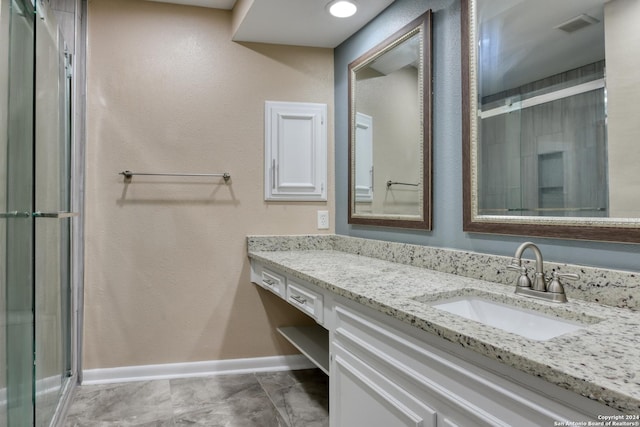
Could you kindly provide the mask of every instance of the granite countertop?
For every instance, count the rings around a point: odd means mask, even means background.
[[[311,250],[256,250],[249,247],[249,257],[311,283],[338,295],[357,302],[498,361],[600,402],[628,414],[640,414],[640,312],[574,299],[565,304],[557,304],[515,295],[512,287],[500,284],[331,249]],[[565,319],[576,320],[587,325],[584,329],[562,335],[546,341],[535,341],[447,313],[430,306],[428,302],[457,296],[479,294],[525,308],[530,307]]]

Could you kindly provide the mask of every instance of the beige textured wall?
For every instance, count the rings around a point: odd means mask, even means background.
[[[637,160],[640,156],[640,128],[638,100],[640,96],[640,86],[638,82],[638,70],[640,66],[640,56],[636,55],[640,48],[640,34],[637,30],[640,17],[640,3],[636,0],[614,0],[605,4],[605,30],[608,128],[608,141],[610,204],[610,216],[640,218],[640,200],[637,190],[640,186],[640,174],[638,174]]]
[[[329,201],[325,203],[267,203],[263,201],[264,100],[276,100],[327,103],[333,116],[333,50],[231,42],[231,12],[134,0],[90,0],[88,14],[88,107],[84,369],[291,354],[296,352],[273,330],[276,326],[309,322],[303,315],[271,294],[250,284],[245,238],[249,234],[289,234],[316,233],[316,210],[334,210],[333,122],[329,121]],[[153,172],[229,172],[233,178],[228,186],[219,179],[135,177],[130,185],[117,173],[125,169]]]

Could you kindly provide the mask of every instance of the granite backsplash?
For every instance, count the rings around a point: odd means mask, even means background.
[[[519,273],[506,269],[512,257],[501,256],[456,250],[335,235],[293,235],[291,236],[248,236],[248,251],[335,250],[394,262],[452,274],[514,286]],[[639,311],[640,307],[640,273],[560,263],[544,260],[544,266],[547,273],[553,270],[565,273],[577,273],[581,278],[576,281],[563,280],[563,284],[568,298],[574,298]],[[535,260],[523,259],[523,264],[532,269],[535,267]]]

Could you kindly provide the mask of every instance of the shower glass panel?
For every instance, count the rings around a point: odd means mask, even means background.
[[[33,204],[33,119],[34,97],[33,83],[34,63],[34,10],[29,0],[0,0],[0,182],[0,307],[0,337],[2,344],[0,355],[0,426],[28,426],[33,424],[33,369],[34,357],[33,338],[34,334],[33,303]]]
[[[48,9],[48,3],[38,2],[37,14],[30,0],[0,0],[0,427],[50,426],[63,396],[70,389],[71,367],[71,304],[70,213],[71,82],[68,71],[70,56],[66,55],[64,43],[54,16]]]
[[[479,120],[479,131],[482,143],[478,151],[478,163],[482,172],[478,177],[478,207],[480,215],[518,215],[523,209],[524,205],[522,188],[523,164],[521,159],[526,148],[522,144],[522,111],[517,108],[505,114],[490,115]],[[521,99],[514,97],[509,101],[513,104],[517,104]]]
[[[481,137],[478,149],[478,213],[484,215],[579,217],[608,217],[606,107],[605,88],[582,88],[585,82],[596,82],[604,76],[604,63],[596,63],[514,89],[482,98],[478,131]],[[575,79],[570,77],[579,74]]]
[[[35,408],[36,426],[49,426],[71,374],[70,367],[70,303],[71,299],[70,264],[70,217],[65,215],[70,211],[70,116],[69,83],[64,42],[53,13],[44,3],[38,2],[39,17],[36,21],[36,64],[35,85],[36,89],[35,112],[35,321]]]

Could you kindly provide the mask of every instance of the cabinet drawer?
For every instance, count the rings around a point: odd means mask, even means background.
[[[322,294],[316,292],[300,284],[289,281],[287,288],[287,294],[286,298],[288,302],[295,306],[313,318],[319,323],[322,324],[323,320],[323,298]]]
[[[263,267],[261,274],[259,285],[271,291],[282,298],[285,298],[286,278],[282,275]]]

